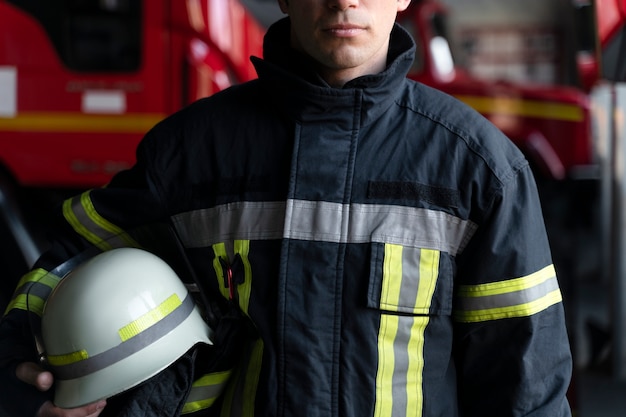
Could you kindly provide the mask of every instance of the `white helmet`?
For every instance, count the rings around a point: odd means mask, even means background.
[[[120,393],[145,381],[170,365],[197,343],[211,344],[212,331],[204,321],[192,297],[171,267],[158,257],[147,251],[131,248],[119,248],[99,254],[76,268],[60,281],[48,298],[42,317],[41,330],[47,360],[55,377],[55,405],[64,408],[75,408]]]

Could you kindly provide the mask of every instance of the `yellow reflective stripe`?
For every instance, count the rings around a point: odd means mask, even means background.
[[[129,113],[122,115],[88,115],[83,113],[69,112],[20,112],[16,117],[8,118],[0,118],[0,130],[26,132],[76,132],[107,133],[111,132],[135,134],[143,134],[164,118],[165,115],[154,113]]]
[[[60,355],[48,355],[47,359],[50,365],[55,366],[60,366],[67,365],[87,359],[89,356],[86,350],[81,350],[76,352]]]
[[[73,199],[66,199],[63,204],[63,214],[66,220],[78,234],[84,237],[85,239],[94,244],[102,250],[106,251],[112,249],[110,245],[106,244],[101,244],[102,240],[95,234],[90,232],[88,228],[82,225],[74,213],[73,208],[72,210]]]
[[[103,230],[114,236],[118,237],[124,241],[129,247],[139,247],[139,245],[121,228],[115,225],[104,218],[97,212],[90,197],[90,191],[89,191],[81,195],[81,203],[83,206],[85,211],[93,222]]]
[[[248,346],[242,355],[242,366],[236,369],[236,374],[229,382],[222,396],[223,398],[220,415],[226,417],[253,417],[256,392],[258,387],[264,346],[261,339],[257,339]],[[236,287],[236,298],[243,313],[247,315],[250,301],[252,285],[252,271],[249,259],[250,240],[235,240],[227,242],[232,244],[233,253],[239,256],[242,262],[244,278]],[[214,254],[213,267],[216,274],[220,293],[226,298],[230,298],[229,291],[225,284],[224,271],[220,258],[231,264],[225,242],[211,244]],[[242,280],[239,275],[236,280]]]
[[[425,330],[429,322],[429,316],[417,316],[413,318],[413,324],[411,328],[411,334],[408,346],[409,364],[408,362],[406,396],[407,394],[407,416],[421,417],[423,413],[423,383],[424,353]],[[420,276],[416,302],[416,306],[424,306],[426,310],[429,310],[435,289],[439,271],[439,266],[440,252],[434,250],[422,249],[420,253],[419,274]]]
[[[242,366],[243,364],[243,359],[247,357],[247,363],[236,370],[237,374],[230,381],[223,395],[223,400],[222,407],[220,411],[220,417],[254,417],[255,413],[254,405],[260,377],[262,359],[264,347],[263,341],[260,338],[255,340],[250,349],[247,349],[242,357]]]
[[[50,273],[46,270],[41,268],[36,268],[25,274],[20,280],[16,288],[16,292],[14,297],[6,307],[5,314],[14,309],[30,311],[40,316],[42,315],[45,303],[45,299],[32,293],[30,289],[32,285],[36,284],[48,287],[50,292],[58,284],[60,277]]]
[[[243,392],[242,405],[242,417],[253,417],[255,414],[255,400],[259,382],[262,364],[262,360],[264,348],[264,344],[261,338],[258,338],[253,345],[248,368],[245,379],[245,384]]]
[[[79,195],[78,200],[74,198],[66,200],[63,204],[63,213],[65,218],[78,234],[82,236],[92,244],[102,250],[106,251],[118,246],[139,247],[140,245],[133,239],[121,228],[115,225],[102,217],[96,210],[90,198],[91,189]],[[89,225],[82,223],[74,208],[75,203],[79,205],[84,214],[92,224]],[[113,242],[112,238],[120,239],[120,243],[114,245],[110,242]]]
[[[435,250],[421,249],[420,253],[419,274],[419,285],[417,293],[416,306],[424,307],[426,312],[429,310],[436,285],[439,271],[439,264],[440,252]]]
[[[23,294],[19,294],[10,302],[5,311],[5,314],[14,309],[24,310],[32,312],[41,317],[43,313],[43,311],[45,304],[45,300],[39,297],[31,295]]]
[[[226,250],[225,243],[217,243],[212,246],[215,256],[213,260],[213,266],[216,273],[218,283],[220,292],[224,298],[229,299],[229,292],[228,288],[226,288],[224,280],[224,272],[221,264],[219,260],[221,258],[228,261],[228,256]]]
[[[380,303],[381,307],[393,311],[397,311],[400,297],[402,278],[402,257],[403,247],[400,245],[390,244],[386,244],[383,265],[383,284],[381,290],[381,299]]]
[[[455,320],[462,322],[477,322],[510,318],[530,316],[544,310],[553,305],[562,301],[562,296],[558,284],[555,270],[553,265],[549,265],[541,270],[527,276],[503,281],[472,286],[465,285],[458,288],[457,295],[458,304],[454,313]]]
[[[218,372],[205,375],[193,383],[191,391],[182,411],[182,414],[188,414],[209,408],[219,397],[232,372],[233,371],[228,371]],[[210,388],[207,390],[204,388]]]
[[[485,114],[499,114],[556,120],[576,122],[582,121],[584,117],[583,111],[579,106],[554,102],[550,102],[534,100],[524,100],[512,98],[496,97],[484,97],[459,95],[455,97],[464,102],[479,112]]]
[[[152,326],[167,316],[182,304],[180,299],[177,294],[173,294],[158,306],[122,328],[118,332],[120,337],[123,342],[137,335],[148,328]]]
[[[395,337],[398,329],[399,320],[399,316],[383,314],[381,318],[378,340],[379,362],[376,380],[376,399],[374,417],[385,417],[392,416],[393,404],[393,378],[395,365],[394,348]]]
[[[404,416],[421,417],[423,413],[423,380],[425,331],[429,321],[429,315],[399,315],[382,313],[378,339],[379,362],[376,380],[376,400],[374,417],[395,417]],[[403,276],[404,264],[403,252],[409,250],[398,245],[386,244],[385,249],[385,257],[383,263],[383,286],[381,293],[385,305],[395,307],[399,305],[404,294],[408,289],[402,289],[403,281],[414,282]],[[425,311],[429,310],[439,274],[439,262],[440,252],[435,250],[421,249],[419,253],[419,280],[414,295],[414,304]]]
[[[522,304],[516,306],[487,309],[476,311],[461,312],[457,311],[454,316],[456,321],[469,323],[503,319],[510,318],[531,316],[544,310],[551,306],[556,304],[562,301],[562,296],[560,290],[554,290],[543,297],[528,303]]]
[[[234,245],[235,253],[239,254],[243,263],[244,269],[244,275],[245,277],[244,282],[238,285],[237,289],[240,307],[245,314],[248,315],[248,309],[251,291],[251,267],[248,256],[249,254],[250,240],[235,240]]]
[[[475,285],[461,285],[457,291],[457,296],[464,297],[482,297],[507,293],[528,289],[548,280],[552,278],[557,274],[553,265],[549,265],[541,270],[524,277],[498,282]]]
[[[407,374],[407,382],[406,391],[407,405],[406,416],[421,417],[423,413],[423,383],[424,353],[425,330],[429,322],[429,316],[415,316],[413,319],[413,324],[411,328],[411,334],[408,346],[408,356],[409,360]]]

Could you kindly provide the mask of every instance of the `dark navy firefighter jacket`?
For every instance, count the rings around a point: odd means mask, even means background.
[[[207,296],[219,302],[230,299],[253,324],[254,332],[237,356],[235,369],[219,378],[208,376],[187,396],[184,413],[208,409],[210,415],[277,417],[479,417],[496,416],[569,417],[566,395],[572,366],[561,296],[531,169],[520,151],[486,119],[451,97],[406,78],[414,56],[414,43],[402,27],[394,27],[386,71],[354,79],[341,88],[331,88],[316,74],[308,58],[289,48],[289,18],[275,23],[266,34],[263,59],[253,58],[259,79],[236,86],[199,101],[157,124],[138,146],[136,166],[115,176],[107,187],[91,190],[64,203],[60,245],[42,257],[34,271],[44,270],[91,244],[104,250],[117,246],[142,245],[129,231],[142,224],[165,221],[172,225]],[[24,316],[23,289],[18,289],[1,327],[3,361],[22,360],[29,342],[19,331]]]

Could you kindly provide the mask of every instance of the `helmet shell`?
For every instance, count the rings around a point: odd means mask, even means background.
[[[204,321],[199,310],[185,286],[168,264],[150,252],[134,248],[119,248],[102,253],[81,264],[60,281],[47,300],[42,317],[41,330],[47,359],[55,378],[54,404],[62,408],[75,408],[123,392],[145,381],[170,365],[197,343],[211,344],[212,331]]]

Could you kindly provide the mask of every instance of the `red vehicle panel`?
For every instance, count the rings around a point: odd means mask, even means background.
[[[53,9],[44,2],[13,1],[0,1],[0,91],[7,91],[0,100],[0,163],[21,186],[90,187],[105,184],[114,173],[134,163],[134,151],[139,140],[155,123],[184,105],[235,83],[255,77],[248,56],[261,54],[263,30],[236,0],[219,0],[208,2],[190,1],[129,1],[114,3],[108,10],[103,2],[92,2],[86,6],[64,6]]]
[[[445,24],[447,10],[439,1],[424,0],[414,2],[397,20],[412,33],[420,45],[416,54],[416,63],[409,77],[446,92],[465,102],[487,117],[523,150],[539,174],[548,178],[561,180],[578,173],[584,168],[594,164],[590,136],[590,110],[589,99],[586,93],[574,87],[533,85],[483,81],[473,78],[463,69],[455,65],[446,39]]]

